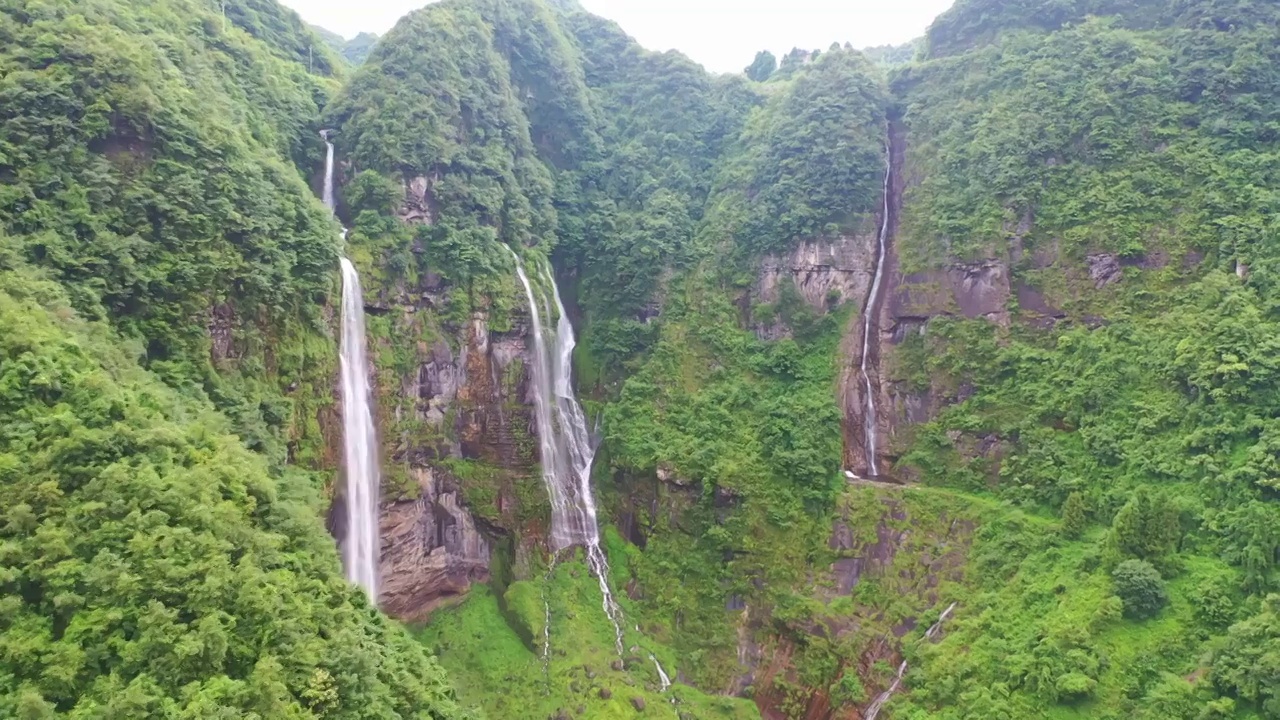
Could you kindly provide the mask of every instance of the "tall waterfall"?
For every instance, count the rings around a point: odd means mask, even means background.
[[[598,579],[604,612],[613,624],[617,651],[622,653],[621,611],[614,599],[608,584],[609,565],[600,545],[596,508],[590,486],[590,476],[595,452],[584,414],[574,394],[571,379],[573,350],[576,342],[572,326],[566,314],[554,278],[549,270],[544,268],[542,278],[551,291],[558,317],[555,329],[550,329],[542,318],[550,319],[550,308],[545,291],[535,292],[518,255],[511,251],[516,264],[517,275],[525,291],[532,324],[533,347],[532,390],[539,445],[542,475],[551,503],[551,548],[558,558],[561,551],[572,546],[584,546],[589,568]]]
[[[344,558],[348,578],[365,589],[371,600],[376,603],[378,596],[378,568],[380,552],[380,542],[378,522],[379,472],[376,437],[370,401],[369,370],[366,349],[363,297],[357,271],[349,260],[343,256],[341,263],[343,280],[340,360],[345,454],[347,535],[344,545]]]
[[[373,603],[378,600],[380,545],[378,506],[380,478],[375,427],[373,421],[366,342],[363,295],[357,270],[348,258],[340,257],[342,280],[340,359],[341,396],[343,409],[346,536],[342,544],[344,564],[348,579],[364,589]],[[334,147],[326,132],[322,132],[327,148],[322,200],[330,210],[334,211]]]
[[[863,420],[869,477],[875,478],[879,475],[877,461],[877,428],[875,394],[869,368],[872,333],[880,298],[880,292],[886,261],[888,238],[890,227],[890,217],[893,164],[892,143],[887,143],[886,148],[886,168],[884,178],[882,221],[878,236],[877,258],[875,272],[864,310],[864,328],[860,368],[864,384],[865,403]]]

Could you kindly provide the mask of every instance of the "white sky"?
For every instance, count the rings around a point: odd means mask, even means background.
[[[738,72],[750,63],[758,49],[770,49],[779,57],[793,47],[825,50],[834,41],[851,43],[856,47],[903,43],[921,35],[934,18],[952,4],[953,0],[579,0],[590,12],[614,20],[645,47],[655,50],[677,49],[716,72]],[[309,22],[349,37],[363,31],[386,33],[403,14],[429,3],[425,0],[281,0]]]

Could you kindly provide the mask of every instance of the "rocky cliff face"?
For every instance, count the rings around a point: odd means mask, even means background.
[[[911,425],[928,421],[944,404],[959,399],[941,388],[914,389],[895,379],[893,348],[914,334],[926,333],[929,320],[943,315],[985,319],[1003,328],[1011,325],[1010,306],[1014,291],[1011,267],[1022,259],[1005,255],[968,262],[954,262],[921,272],[903,273],[898,250],[903,197],[917,180],[910,161],[908,129],[896,120],[890,127],[890,144],[895,172],[890,182],[889,227],[891,241],[888,245],[883,292],[870,346],[877,385],[877,419],[880,441],[878,462],[884,468],[891,468],[906,441],[905,435]],[[861,422],[863,385],[858,374],[862,337],[862,325],[853,328],[846,343],[848,361],[842,383],[842,395],[845,418],[845,465],[853,469],[867,467]],[[1026,285],[1018,287],[1018,298],[1026,296],[1048,319],[1060,313]],[[1032,217],[1025,217],[1009,229],[1011,249],[1020,247],[1019,239],[1031,231]]]
[[[892,317],[887,299],[893,293],[894,279],[899,273],[894,240],[897,233],[904,184],[905,134],[897,122],[890,124],[888,135],[892,171],[886,185],[889,192],[888,202],[882,205],[889,214],[877,213],[865,261],[869,278],[873,279],[879,252],[878,234],[883,224],[887,235],[885,246],[886,255],[879,297],[875,299],[876,313],[870,326],[872,337],[868,345],[868,370],[873,391],[877,393],[876,410],[877,435],[881,440],[877,447],[877,463],[881,475],[892,475],[892,442],[894,422],[890,410],[892,406],[886,385],[882,380],[882,348],[892,337]],[[864,332],[868,329],[864,319],[864,309],[873,303],[870,280],[860,296],[858,314],[852,320],[841,346],[842,367],[839,384],[838,397],[842,413],[843,467],[862,475],[870,475],[865,426],[866,386],[861,374]]]
[[[440,309],[454,289],[428,274],[417,287],[384,294],[371,312],[385,314],[390,332],[374,341],[380,369],[378,390],[382,438],[389,478],[384,483],[382,517],[383,606],[392,616],[419,621],[440,604],[467,593],[472,583],[488,581],[492,543],[515,529],[515,516],[525,511],[518,499],[519,484],[537,484],[528,398],[527,316],[517,311],[502,331],[491,329],[491,312],[477,309],[459,328],[439,324]]]
[[[416,498],[410,492],[383,504],[381,522],[382,552],[381,569],[383,581],[381,605],[387,613],[409,622],[423,620],[429,612],[441,604],[466,593],[473,582],[485,582],[489,579],[490,541],[478,528],[475,520],[467,509],[461,505],[460,488],[456,479],[429,466],[411,468],[409,472],[416,485]]]
[[[408,279],[391,275],[377,257],[361,275],[366,289],[366,308],[383,473],[381,517],[381,607],[403,621],[423,621],[433,609],[465,595],[475,582],[488,582],[493,551],[516,533],[536,541],[542,488],[538,479],[529,392],[528,317],[523,306],[496,309],[492,297],[472,298],[469,290],[429,271]],[[436,178],[414,177],[404,180],[404,200],[395,215],[409,225],[430,224],[438,217],[433,191]],[[341,538],[342,499],[340,484],[330,514],[331,531]],[[332,442],[340,444],[340,415],[323,419]],[[472,311],[462,320],[453,319],[458,304],[471,305]]]
[[[791,282],[805,304],[822,314],[848,302],[861,305],[870,286],[874,269],[876,227],[870,218],[857,233],[829,239],[823,238],[801,241],[788,253],[766,255],[761,261],[758,277],[752,292],[752,300],[757,303],[774,303],[779,300],[781,284]],[[791,336],[791,328],[775,319],[771,322],[756,322],[753,329],[760,339],[773,340]]]

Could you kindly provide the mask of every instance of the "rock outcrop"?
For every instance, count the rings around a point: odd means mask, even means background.
[[[798,631],[832,640],[853,636],[872,627],[882,629],[876,639],[865,643],[858,659],[838,669],[842,673],[856,673],[868,691],[868,700],[885,687],[870,684],[882,681],[871,668],[879,661],[894,668],[902,659],[898,642],[919,626],[922,617],[934,617],[948,602],[941,594],[946,583],[964,583],[975,524],[972,518],[962,514],[951,516],[914,511],[904,489],[885,490],[881,487],[875,495],[854,496],[837,517],[827,546],[837,558],[828,571],[819,574],[811,588],[813,598],[828,606],[835,597],[853,595],[859,583],[874,582],[882,592],[895,598],[892,609],[855,603],[851,612],[816,618],[808,626],[790,628],[790,633],[759,632],[770,627],[765,617],[754,617],[746,608],[737,622],[740,674],[733,679],[730,692],[742,692],[749,686],[764,718],[774,719],[801,717],[807,720],[857,720],[862,717],[855,704],[833,700],[827,687],[804,687],[799,671],[799,649],[793,635]],[[865,512],[872,501],[879,517]],[[850,511],[856,503],[861,509],[855,514]]]
[[[430,307],[447,288],[439,285],[399,293],[387,304],[394,321],[391,336],[375,339],[375,353],[398,358],[403,367],[379,386],[379,421],[385,468],[382,515],[382,607],[391,615],[407,621],[422,620],[436,607],[468,592],[472,583],[488,581],[491,548],[497,536],[513,530],[510,520],[518,510],[513,483],[532,474],[535,461],[530,434],[533,430],[527,403],[527,321],[518,315],[503,332],[492,331],[488,313],[479,310],[457,329],[439,326]],[[471,470],[464,476],[451,470],[460,461]],[[483,505],[469,508],[468,496]]]
[[[456,299],[451,295],[466,292],[433,272],[422,272],[410,283],[375,270],[366,277],[366,312],[370,316],[369,339],[377,375],[373,379],[383,475],[381,517],[380,604],[387,613],[406,621],[423,621],[432,610],[465,594],[474,582],[488,582],[492,549],[514,532],[516,515],[538,515],[518,506],[516,484],[535,476],[536,454],[528,397],[528,317],[522,306],[503,313],[500,327],[484,300],[462,321],[447,320]],[[432,188],[438,178],[416,176],[404,180],[405,200],[396,215],[410,224],[431,224],[438,214]],[[339,537],[343,536],[341,486],[330,511],[330,530]]]
[[[876,228],[871,221],[857,233],[829,239],[822,238],[800,241],[791,251],[784,254],[770,254],[763,258],[753,297],[756,302],[771,303],[779,300],[779,284],[789,278],[805,303],[816,310],[824,312],[849,301],[862,303],[872,278],[876,238]]]
[[[440,604],[465,593],[473,582],[486,582],[489,578],[490,543],[477,527],[472,515],[460,505],[457,481],[428,467],[411,469],[410,474],[416,483],[417,497],[406,496],[383,504],[381,520],[382,553],[381,557],[382,587],[381,607],[389,614],[409,622],[421,620]]]

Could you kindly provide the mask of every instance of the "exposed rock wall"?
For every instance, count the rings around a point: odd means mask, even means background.
[[[380,604],[387,613],[406,621],[424,621],[433,609],[463,596],[475,582],[489,582],[492,552],[537,519],[536,501],[541,499],[529,393],[528,316],[522,305],[501,314],[498,326],[489,300],[471,303],[475,309],[464,321],[448,321],[455,294],[469,292],[428,271],[408,280],[390,275],[376,263],[363,274],[366,308],[382,468]],[[431,224],[438,215],[433,189],[438,178],[421,176],[404,179],[404,202],[395,215],[409,224]],[[209,323],[218,353],[232,353],[225,313],[213,312]],[[341,417],[339,410],[321,419],[336,464],[340,463]],[[342,483],[338,483],[329,516],[330,531],[338,538],[344,537]],[[536,527],[525,539],[536,542]]]
[[[418,497],[407,495],[383,504],[381,522],[382,553],[381,568],[383,580],[381,606],[391,615],[410,622],[424,619],[429,612],[442,603],[468,592],[472,582],[485,582],[489,579],[490,541],[478,528],[473,517],[460,503],[460,490],[455,479],[426,467],[410,469],[410,474],[417,485]]]
[[[788,253],[767,255],[762,259],[758,278],[751,297],[757,303],[774,303],[779,299],[781,282],[790,280],[806,304],[819,312],[826,312],[846,302],[861,303],[866,296],[873,274],[877,230],[872,218],[856,233],[829,239],[823,238],[801,241]],[[774,322],[768,325],[757,324],[754,329],[762,339],[776,339],[790,335],[791,329]]]
[[[932,507],[914,505],[906,489],[889,489],[878,486],[869,492],[856,490],[846,497],[827,545],[836,559],[827,571],[819,572],[812,586],[813,596],[827,606],[835,597],[852,595],[861,583],[875,583],[886,599],[877,605],[855,604],[851,613],[818,618],[805,627],[791,627],[779,634],[765,618],[753,618],[750,608],[744,608],[739,624],[739,659],[743,670],[730,689],[740,692],[750,685],[763,717],[772,720],[858,720],[863,716],[856,704],[832,700],[829,687],[805,687],[798,673],[800,643],[794,638],[801,633],[833,640],[861,638],[862,650],[856,661],[838,669],[836,673],[856,673],[871,699],[886,687],[873,667],[879,660],[894,668],[901,660],[899,641],[948,603],[939,593],[943,584],[964,582],[974,524],[970,516],[935,516]]]
[[[398,292],[376,311],[392,316],[392,333],[375,341],[375,353],[398,358],[391,372],[381,363],[379,394],[380,429],[388,478],[384,481],[382,515],[382,606],[389,614],[405,620],[422,620],[434,608],[466,593],[473,582],[488,582],[492,543],[513,528],[503,520],[515,511],[514,483],[533,474],[532,443],[519,441],[533,431],[527,403],[527,319],[522,314],[503,332],[492,331],[488,313],[478,310],[460,327],[439,326],[435,307],[451,289],[429,276],[422,287]],[[465,477],[452,471],[456,461],[464,461],[472,470]],[[468,496],[482,500],[484,507],[468,508]]]

